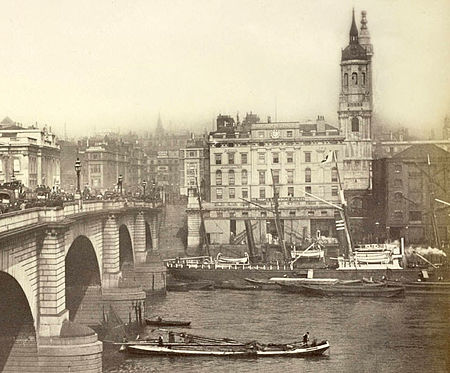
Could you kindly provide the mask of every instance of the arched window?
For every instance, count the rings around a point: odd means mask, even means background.
[[[247,185],[248,183],[248,175],[247,170],[244,169],[243,171],[242,169],[241,180],[242,185]]]
[[[307,183],[311,182],[311,170],[310,168],[306,168],[305,171],[305,182],[309,182]]]
[[[217,170],[216,173],[216,185],[222,185],[222,172],[221,170]]]
[[[358,76],[356,72],[353,72],[352,75],[352,83],[353,85],[357,85],[358,83]]]
[[[234,170],[229,170],[228,177],[229,185],[235,185],[235,174]]]
[[[366,75],[363,71],[362,76],[362,85],[365,86],[366,82]]]
[[[344,75],[344,86],[347,87],[348,85],[348,75],[346,72]]]
[[[357,117],[353,117],[351,121],[352,131],[353,132],[359,132],[359,119]]]

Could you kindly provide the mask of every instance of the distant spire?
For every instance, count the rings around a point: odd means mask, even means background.
[[[370,36],[369,31],[367,27],[367,24],[366,11],[363,10],[361,13],[361,26],[358,40],[360,45],[364,47],[366,51],[369,56],[373,55],[373,47],[370,40]]]
[[[354,8],[353,7],[352,14],[352,22],[350,32],[350,44],[357,44],[358,42],[358,31],[355,20]]]
[[[162,136],[164,133],[164,129],[163,127],[160,113],[158,113],[158,118],[156,131],[156,135],[158,136]]]

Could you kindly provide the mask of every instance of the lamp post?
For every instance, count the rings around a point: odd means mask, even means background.
[[[81,163],[80,159],[78,158],[77,157],[75,164],[75,169],[77,176],[77,184],[76,195],[80,196],[81,197],[80,181]]]
[[[123,177],[121,173],[118,178],[118,184],[120,192],[121,197],[122,195],[122,189]]]
[[[143,191],[143,196],[145,199],[145,196],[147,181],[145,180],[142,181]]]

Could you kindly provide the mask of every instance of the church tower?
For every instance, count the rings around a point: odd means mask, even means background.
[[[339,109],[338,114],[340,130],[345,137],[343,160],[344,165],[343,180],[345,190],[368,190],[372,188],[371,182],[372,174],[372,112],[373,108],[372,89],[372,63],[373,50],[367,25],[366,12],[362,11],[361,28],[359,34],[355,21],[354,11],[353,10],[349,44],[342,52],[341,63],[341,90],[339,100]]]

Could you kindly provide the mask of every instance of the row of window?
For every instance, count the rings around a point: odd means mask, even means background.
[[[272,181],[268,184],[280,184],[280,170],[271,170],[270,174]],[[286,184],[294,184],[294,170],[286,170]],[[266,171],[261,169],[258,173],[258,183],[262,185],[266,184]],[[235,172],[234,170],[228,170],[228,185],[235,185],[236,181]],[[223,174],[222,170],[217,170],[215,175],[216,181],[215,185],[223,185]],[[245,169],[241,171],[241,185],[248,185],[248,173]],[[331,168],[331,182],[338,182],[338,172],[336,168]],[[312,179],[311,176],[312,172],[310,168],[306,168],[305,173],[304,182],[310,183]]]
[[[280,164],[281,160],[281,154],[278,152],[271,152],[271,164]],[[214,156],[214,160],[216,165],[226,164],[222,153],[216,153]],[[293,151],[287,151],[286,154],[286,163],[293,164],[295,160],[294,153]],[[258,152],[258,156],[257,161],[258,164],[266,164],[266,152]],[[303,152],[303,163],[312,163],[312,152]],[[228,157],[228,164],[232,165],[236,163],[236,152],[227,153]],[[240,164],[248,164],[248,153],[240,153]],[[358,127],[357,131],[359,131],[359,121],[358,123]],[[359,119],[353,118],[357,121]]]
[[[364,86],[366,85],[366,73],[364,72],[362,72],[360,77],[360,81],[358,82],[358,73],[354,72],[351,75],[351,83],[353,86],[357,86],[358,84],[359,83],[359,85]],[[347,87],[348,87],[349,83],[349,77],[348,73],[345,73],[344,76],[344,86]]]
[[[307,211],[307,216],[313,216],[317,215],[324,216],[328,216],[333,215],[333,213],[329,213],[327,210],[313,211],[315,210],[311,210]],[[303,212],[302,211],[298,212],[294,210],[290,210],[288,213],[289,216],[303,216]],[[214,215],[216,216],[214,217],[224,217],[224,212],[222,211],[216,211]],[[262,211],[258,213],[260,217],[268,217],[268,215],[266,211]],[[232,211],[230,212],[229,213],[229,217],[232,218],[238,217],[237,216],[236,212]],[[249,216],[249,212],[247,211],[242,211],[241,214],[242,217],[247,217]],[[333,216],[339,216],[335,212]],[[209,217],[213,217],[213,214],[210,214]]]
[[[296,197],[295,192],[295,187],[287,187],[287,194],[283,196],[284,195],[279,195],[279,197]],[[237,198],[236,189],[234,188],[227,188],[228,194],[228,199],[233,199]],[[220,200],[224,198],[224,188],[216,188],[216,200]],[[263,199],[267,198],[266,192],[266,188],[260,188],[259,191],[258,198]],[[246,199],[249,197],[249,192],[247,188],[241,188],[241,198]],[[338,186],[331,186],[331,196],[338,196]],[[312,186],[305,186],[304,192],[311,194],[312,192]],[[304,193],[301,193],[300,197],[304,197]],[[319,194],[323,194],[323,190],[322,192]]]
[[[409,211],[409,221],[414,222],[412,221],[418,222],[422,221],[422,212],[420,211]],[[396,210],[393,214],[393,218],[397,220],[403,220],[404,215],[403,211]]]

